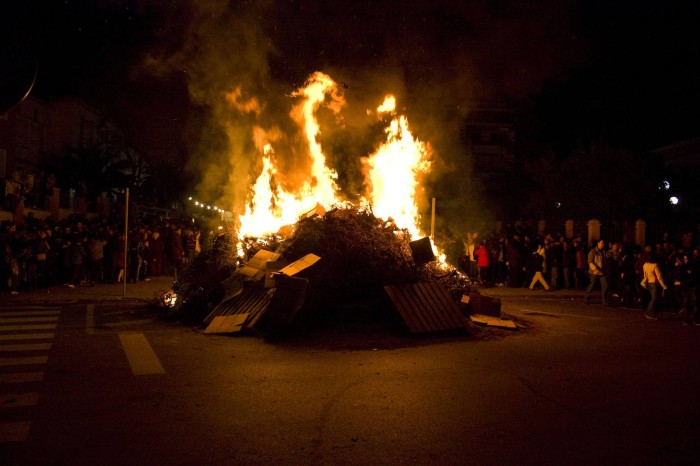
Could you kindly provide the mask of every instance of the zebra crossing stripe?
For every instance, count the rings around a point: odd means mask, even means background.
[[[36,382],[40,382],[43,380],[44,372],[19,372],[17,373],[0,373],[0,385],[5,384],[19,383]]]
[[[46,364],[48,361],[48,356],[36,356],[32,357],[16,357],[0,358],[0,367],[4,366],[21,365],[27,365]]]
[[[36,330],[54,330],[57,328],[57,324],[29,324],[27,325],[4,325],[0,326],[0,331],[13,331]]]
[[[16,422],[0,423],[0,443],[22,442],[27,440],[31,423],[27,421],[23,422]]]
[[[16,311],[0,312],[0,319],[6,317],[19,317],[42,316],[55,316],[60,315],[61,310],[46,310],[42,311]]]
[[[45,330],[56,330],[61,310],[55,308],[37,310],[0,312],[0,342],[11,342],[0,344],[0,354],[7,355],[17,352],[49,351],[52,345],[50,341],[55,337],[55,332],[45,332]],[[28,438],[31,425],[31,421],[20,421],[16,422],[0,422],[0,445],[15,442],[25,442]],[[15,387],[20,390],[24,386],[15,384],[43,382],[44,371],[26,371],[24,372],[0,372],[0,386],[5,392],[11,387]],[[38,405],[39,392],[26,392],[24,393],[6,393],[0,394],[0,410],[27,407]],[[48,355],[40,356],[0,357],[0,367],[6,367],[32,365],[45,365],[48,361]]]
[[[0,345],[0,352],[25,351],[38,351],[43,350],[43,351],[51,349],[51,343],[33,343],[29,344],[14,344]]]
[[[55,337],[55,333],[23,333],[19,334],[0,334],[0,341],[10,341],[32,339],[52,339]]]
[[[30,316],[26,317],[0,317],[0,326],[2,326],[6,323],[19,323],[42,322],[55,322],[59,320],[59,316]]]
[[[119,336],[125,353],[134,375],[161,374],[165,374],[165,371],[160,362],[157,356],[143,333],[120,333]]]
[[[36,392],[27,392],[29,393],[11,394],[6,394],[0,395],[0,408],[13,408],[31,406],[35,406],[38,402],[39,394]]]

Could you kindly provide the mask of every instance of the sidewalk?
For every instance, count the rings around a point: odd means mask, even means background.
[[[45,289],[26,291],[20,291],[18,295],[4,294],[0,295],[0,308],[4,306],[28,304],[66,304],[82,302],[126,301],[141,302],[151,302],[160,292],[170,290],[174,281],[173,277],[169,276],[154,277],[149,281],[140,281],[134,284],[126,283],[126,294],[124,294],[124,284],[97,284],[93,287],[86,287],[80,286],[73,288],[66,286],[55,286]]]
[[[126,300],[144,302],[150,302],[160,293],[171,289],[174,281],[173,277],[169,276],[154,277],[149,281],[140,281],[134,284],[127,283],[125,296],[123,284],[98,284],[93,287],[82,287],[55,286],[45,289],[20,292],[16,295],[4,294],[0,295],[0,307],[7,305],[15,305],[27,303],[38,304],[47,304],[87,302],[122,301]],[[522,299],[526,298],[539,299],[567,300],[578,299],[583,300],[584,290],[559,289],[551,292],[547,292],[541,289],[531,290],[527,288],[489,287],[479,289],[479,293],[483,295],[505,299]],[[593,297],[599,296],[600,290],[594,290]]]
[[[532,290],[526,287],[513,288],[509,287],[490,287],[479,289],[479,293],[486,296],[508,299],[521,299],[525,298],[567,300],[578,299],[583,300],[585,290],[565,289],[559,289],[549,292],[539,288]],[[591,294],[594,299],[600,296],[600,290],[597,286]]]

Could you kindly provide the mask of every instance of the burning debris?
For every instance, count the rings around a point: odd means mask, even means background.
[[[283,141],[278,132],[256,127],[254,145],[261,153],[260,171],[256,174],[244,206],[231,209],[242,212],[236,220],[235,236],[227,244],[236,246],[202,255],[189,265],[181,277],[177,311],[222,331],[262,330],[277,334],[287,330],[296,322],[341,322],[371,320],[387,320],[392,308],[398,311],[410,328],[427,332],[462,326],[465,320],[456,303],[470,285],[465,276],[445,263],[436,246],[419,231],[421,180],[429,171],[432,163],[432,148],[412,135],[406,117],[397,113],[396,98],[387,94],[382,104],[366,114],[384,127],[384,139],[372,144],[374,152],[357,158],[363,176],[362,191],[349,196],[340,189],[338,173],[328,165],[321,143],[321,126],[332,121],[342,124],[342,110],[345,105],[342,89],[326,74],[317,72],[310,76],[306,84],[291,95],[296,102],[288,114],[302,136],[302,163],[295,166],[282,156],[290,149],[272,147]],[[411,319],[421,320],[420,326],[408,324]],[[325,118],[317,119],[317,113],[322,107]],[[349,203],[348,198],[356,199],[356,205]]]
[[[298,322],[313,326],[332,324],[368,322],[396,322],[393,307],[385,291],[386,286],[425,283],[431,283],[443,290],[456,309],[459,297],[471,289],[469,280],[453,267],[434,261],[423,263],[414,259],[409,233],[397,227],[393,222],[379,219],[368,209],[346,206],[334,208],[323,214],[304,218],[295,224],[290,235],[279,243],[274,251],[266,250],[270,243],[265,239],[264,246],[249,239],[247,254],[253,253],[253,244],[258,244],[258,249],[244,265],[215,253],[201,254],[184,272],[180,287],[178,304],[171,314],[183,320],[215,325],[223,333],[245,330],[254,330],[276,335],[289,331]],[[228,319],[223,318],[238,314],[251,314]],[[227,328],[223,322],[230,322],[232,326]]]

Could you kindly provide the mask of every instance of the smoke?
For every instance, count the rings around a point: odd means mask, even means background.
[[[198,175],[197,196],[241,213],[249,189],[258,173],[263,144],[273,143],[278,164],[284,168],[283,182],[292,187],[302,181],[308,161],[303,136],[288,114],[296,101],[292,95],[314,71],[324,71],[337,82],[346,102],[340,126],[328,108],[319,111],[322,130],[319,138],[331,167],[339,173],[338,183],[350,200],[364,191],[360,157],[371,154],[383,136],[382,127],[367,111],[376,108],[388,93],[396,95],[400,113],[406,114],[417,138],[430,144],[435,155],[433,172],[426,184],[425,207],[432,196],[445,197],[445,215],[453,230],[461,230],[471,217],[483,216],[477,181],[471,174],[471,162],[463,140],[464,120],[481,102],[508,102],[526,97],[548,80],[557,79],[577,64],[579,45],[570,33],[575,3],[557,6],[548,2],[486,1],[468,2],[441,0],[419,3],[334,1],[261,1],[192,0],[189,4],[162,11],[175,26],[163,33],[161,46],[145,63],[153,74],[185,73],[195,118],[191,119],[189,169]]]

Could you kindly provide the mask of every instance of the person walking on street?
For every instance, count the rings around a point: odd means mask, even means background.
[[[534,290],[535,284],[540,283],[546,291],[553,291],[543,275],[543,265],[545,258],[545,248],[543,244],[540,244],[535,252],[532,253],[530,257],[531,264],[531,268],[534,274],[529,286],[529,290]]]
[[[663,296],[667,288],[667,286],[663,279],[662,273],[658,264],[658,257],[656,254],[652,254],[643,266],[643,275],[642,286],[648,290],[650,295],[650,299],[646,308],[645,317],[652,320],[656,320],[656,305],[660,297],[659,294]],[[660,287],[663,291],[660,294]]]
[[[589,304],[591,292],[597,281],[600,281],[602,298],[602,305],[607,306],[606,296],[607,288],[607,281],[604,274],[604,267],[605,257],[604,253],[605,241],[601,239],[597,243],[596,247],[591,248],[588,254],[588,261],[590,282],[584,294],[584,301]]]

